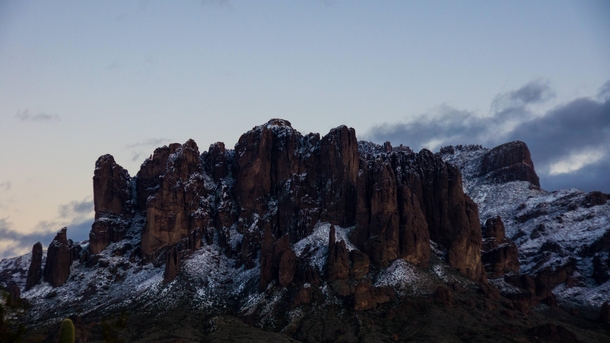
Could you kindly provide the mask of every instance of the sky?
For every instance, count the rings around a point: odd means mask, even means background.
[[[232,148],[242,133],[273,118],[287,119],[301,133],[318,132],[323,134],[341,124],[355,128],[359,139],[408,145],[416,150],[427,148],[436,151],[448,144],[480,144],[489,148],[518,138],[528,144],[543,188],[550,191],[563,188],[610,191],[610,51],[610,2],[589,0],[493,1],[360,1],[356,0],[234,1],[58,1],[0,0],[0,258],[26,253],[37,240],[47,245],[58,230],[67,225],[69,237],[76,241],[87,239],[93,216],[92,179],[96,158],[108,152],[134,176],[142,163],[158,146],[194,139],[202,152],[219,140]]]

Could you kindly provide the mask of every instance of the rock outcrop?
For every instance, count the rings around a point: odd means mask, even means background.
[[[128,220],[132,217],[135,210],[132,198],[132,184],[131,179],[127,171],[115,162],[114,157],[108,154],[102,156],[97,160],[93,180],[95,220],[90,233],[90,237],[89,252],[96,255],[112,242],[117,242],[123,239],[128,225]]]
[[[516,244],[505,236],[505,229],[504,224],[499,216],[488,219],[482,229],[483,238],[482,255],[482,260],[489,278],[496,278],[501,276],[508,272],[518,273],[519,269],[518,250]]]
[[[299,279],[299,270],[309,270],[308,275],[319,274],[296,255],[291,245],[312,233],[317,222],[327,222],[344,228],[354,226],[349,239],[359,249],[349,253],[345,241],[335,242],[332,234],[326,273],[327,280],[365,280],[370,266],[385,268],[399,257],[425,268],[431,255],[430,239],[446,249],[448,263],[476,281],[486,282],[480,255],[481,237],[477,206],[463,193],[461,176],[458,170],[427,150],[417,154],[402,146],[394,148],[388,143],[382,146],[364,142],[358,143],[353,129],[341,125],[322,137],[317,134],[301,135],[287,120],[273,119],[267,123],[256,127],[241,136],[234,150],[227,150],[222,142],[213,144],[201,155],[194,140],[158,148],[142,165],[134,181],[109,155],[101,156],[96,165],[94,188],[96,218],[91,231],[90,253],[97,254],[112,242],[120,240],[128,229],[137,225],[131,218],[138,211],[146,218],[141,234],[141,255],[145,262],[153,261],[168,247],[174,247],[165,255],[174,258],[184,250],[195,250],[202,244],[218,243],[228,256],[237,258],[237,264],[253,268],[259,255],[261,272],[259,288],[264,289],[274,280],[283,288]],[[166,260],[167,280],[173,279],[175,262]]]
[[[498,182],[519,181],[528,181],[534,185],[540,187],[539,179],[535,171],[534,166],[529,149],[525,143],[521,141],[514,141],[500,145],[486,153],[482,160],[481,175],[485,175],[489,178],[494,179]]]
[[[166,252],[165,265],[163,283],[167,283],[173,281],[180,272],[180,253],[175,246],[170,248]]]
[[[57,234],[49,246],[47,252],[47,256],[43,274],[44,281],[48,282],[52,287],[58,287],[64,284],[70,275],[70,269],[73,259],[71,245],[67,238],[67,228],[62,228]]]
[[[42,274],[43,274],[42,263],[43,252],[42,245],[39,241],[33,245],[30,263],[27,276],[25,288],[26,291],[30,289],[41,282]]]
[[[138,176],[142,174],[149,180],[156,180],[158,184],[155,192],[149,188],[143,190],[148,196],[146,202],[146,223],[142,233],[141,249],[144,257],[148,258],[164,247],[177,244],[189,236],[196,230],[202,231],[211,219],[211,213],[201,201],[207,194],[204,184],[203,169],[197,145],[193,140],[189,140],[185,144],[178,146],[174,144],[161,152],[159,157],[153,156],[152,161],[144,164]],[[166,159],[166,164],[163,175],[154,175],[160,171],[160,163],[155,159]],[[167,150],[171,153],[165,158]]]
[[[543,303],[553,308],[557,308],[558,306],[556,297],[549,286],[542,280],[538,278],[523,274],[521,275],[508,275],[503,278],[508,283],[522,290],[522,293],[515,293],[506,295],[508,298],[516,302],[521,303],[528,307],[536,306],[541,303]]]
[[[335,227],[331,226],[329,237],[327,265],[327,275],[328,281],[342,280],[349,279],[350,271],[349,253],[346,246],[345,241],[336,242],[336,236]]]

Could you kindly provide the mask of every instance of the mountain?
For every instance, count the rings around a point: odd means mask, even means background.
[[[52,341],[62,318],[73,318],[80,341],[270,341],[302,342],[469,341],[571,341],[594,342],[610,339],[608,305],[610,232],[608,194],[570,190],[549,193],[541,189],[528,148],[523,142],[508,143],[491,150],[476,146],[446,147],[436,154],[424,149],[417,154],[407,147],[357,141],[354,130],[341,125],[324,136],[298,133],[287,120],[274,119],[243,134],[232,151],[219,142],[202,153],[194,141],[157,148],[133,177],[108,154],[96,161],[93,180],[95,218],[88,241],[74,243],[63,228],[44,252],[38,243],[30,254],[0,261],[0,279],[9,300],[4,301],[10,331],[17,319],[27,324],[29,341]]]

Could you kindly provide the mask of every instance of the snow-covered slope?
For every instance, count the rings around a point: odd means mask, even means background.
[[[243,266],[236,266],[236,261],[226,256],[216,242],[204,246],[188,255],[183,262],[181,276],[165,285],[163,281],[163,266],[156,266],[152,263],[142,264],[134,249],[139,243],[138,227],[134,227],[129,230],[125,239],[112,244],[87,263],[73,262],[69,279],[64,285],[55,288],[43,281],[20,295],[32,305],[27,313],[27,321],[41,325],[52,324],[72,315],[86,316],[90,314],[101,316],[128,310],[135,310],[139,313],[162,313],[164,309],[186,306],[191,309],[217,313],[231,312],[246,315],[256,314],[263,325],[273,327],[271,312],[278,303],[291,301],[285,289],[278,292],[258,292],[258,285],[260,274],[260,266],[247,269]],[[374,280],[376,286],[394,286],[401,295],[425,295],[430,293],[438,282],[457,282],[470,289],[475,284],[436,258],[428,271],[414,266],[403,260],[397,260],[387,269],[379,272]],[[319,223],[312,234],[293,245],[298,258],[305,258],[321,270],[325,269],[328,250],[328,238],[331,225],[327,223]],[[25,285],[30,254],[0,261],[0,269],[4,273],[3,280],[13,280],[22,290]],[[351,229],[335,226],[337,241],[346,241],[348,250],[357,249],[349,242],[348,234]],[[327,285],[323,285],[322,290],[329,303],[338,301]],[[288,313],[294,319],[302,315],[298,309]],[[85,250],[88,242],[79,243]]]
[[[607,200],[607,195],[597,192],[588,193],[575,189],[570,189],[548,192],[533,185],[527,181],[502,182],[481,173],[483,157],[491,150],[478,146],[460,146],[441,150],[441,158],[457,166],[462,171],[464,191],[478,204],[480,218],[483,222],[489,217],[501,216],[506,228],[506,234],[518,245],[521,268],[520,272],[541,277],[553,288],[559,300],[577,305],[599,306],[610,298],[609,252],[610,248],[610,204]]]

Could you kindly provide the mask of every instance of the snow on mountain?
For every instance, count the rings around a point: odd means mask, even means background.
[[[610,247],[610,204],[607,200],[608,196],[598,192],[587,193],[576,189],[567,189],[549,192],[539,188],[527,181],[514,181],[502,182],[481,172],[483,160],[490,149],[470,145],[446,148],[441,150],[440,155],[444,160],[457,166],[462,171],[464,191],[478,204],[480,218],[482,222],[491,217],[501,216],[506,229],[506,235],[518,245],[519,252],[520,272],[541,277],[553,288],[560,301],[577,305],[599,306],[610,298],[610,277],[608,273],[608,251]]]

